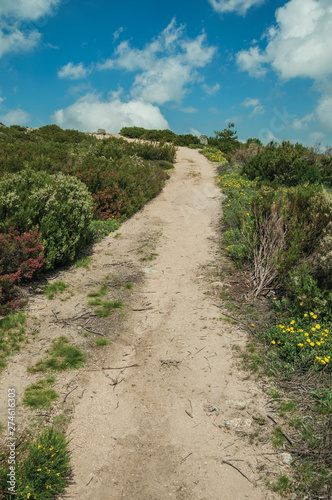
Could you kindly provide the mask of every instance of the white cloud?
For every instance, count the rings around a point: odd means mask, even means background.
[[[309,134],[309,137],[311,141],[316,142],[323,140],[326,137],[324,133],[317,131]]]
[[[190,134],[195,135],[193,136],[198,136],[198,137],[202,135],[197,129],[193,128],[190,129]]]
[[[61,0],[1,0],[0,7],[0,17],[13,17],[17,19],[35,20],[43,16],[52,14],[54,8],[58,6]]]
[[[290,0],[282,7],[276,10],[276,25],[269,28],[265,36],[268,42],[266,48],[262,51],[256,46],[249,49],[240,51],[236,57],[241,70],[247,71],[253,76],[259,77],[265,74],[266,70],[265,65],[269,64],[285,80],[297,77],[309,78],[320,80],[330,76],[332,72],[332,51],[328,49],[332,44],[332,6],[330,0]]]
[[[208,0],[210,4],[215,11],[219,13],[226,13],[235,12],[241,15],[245,15],[250,7],[257,7],[263,4],[266,0]]]
[[[259,106],[255,106],[253,110],[250,114],[249,116],[251,117],[264,114],[265,112],[265,107],[261,105],[257,105]]]
[[[314,117],[314,113],[313,113],[305,115],[303,118],[295,118],[291,126],[295,129],[298,130],[302,129],[306,129],[308,128],[308,124],[312,121]]]
[[[247,97],[242,103],[243,106],[248,107],[252,106],[254,107],[259,105],[260,101],[258,98],[251,98]]]
[[[58,73],[58,77],[61,78],[68,79],[72,80],[85,78],[90,72],[91,70],[87,68],[83,65],[83,63],[76,64],[76,65],[71,62],[69,62],[69,63],[59,69]]]
[[[35,21],[44,16],[52,14],[55,8],[60,4],[60,0],[1,0],[0,5],[0,57],[9,52],[24,52],[30,50],[36,46],[41,39],[41,35],[37,29],[31,30],[25,30],[22,25],[26,21]]]
[[[206,85],[208,84],[203,83],[201,86],[206,93],[210,95],[215,95],[220,89],[220,84],[218,83],[212,86]]]
[[[25,52],[30,50],[35,47],[38,43],[41,37],[40,33],[36,30],[29,32],[25,33],[18,28],[17,26],[13,26],[5,30],[1,29],[1,22],[0,24],[0,57],[9,52]]]
[[[0,115],[0,122],[6,125],[6,126],[15,125],[20,125],[22,126],[27,124],[30,118],[30,117],[29,113],[25,112],[26,111],[19,109],[15,109],[17,110],[9,110],[5,113]]]
[[[113,33],[113,42],[114,42],[119,38],[121,34],[124,30],[124,29],[125,28],[121,27]]]
[[[243,50],[238,53],[236,57],[238,65],[242,71],[247,71],[250,76],[257,77],[261,77],[266,74],[266,70],[263,66],[266,60],[265,56],[257,46],[253,46],[248,50]]]
[[[197,113],[198,111],[198,109],[191,106],[186,107],[180,108],[180,111],[184,113],[191,114]]]
[[[216,48],[207,44],[206,37],[204,33],[193,39],[186,38],[183,25],[177,26],[174,18],[166,29],[142,49],[133,48],[128,41],[123,41],[116,49],[113,57],[98,65],[98,70],[115,69],[124,69],[128,71],[137,72],[131,91],[131,98],[160,105],[170,101],[180,102],[187,92],[190,85],[199,81],[198,70],[210,63],[215,53]],[[217,91],[216,86],[212,90]]]
[[[149,129],[153,128],[160,129],[170,128],[168,123],[161,113],[158,107],[151,104],[134,100],[127,102],[123,102],[116,93],[112,95],[107,99],[103,99],[100,95],[89,93],[67,108],[56,111],[52,117],[55,123],[64,128],[70,128],[88,131],[94,131],[100,128],[104,128],[110,133],[118,133],[121,128],[125,126],[140,126]]]
[[[332,131],[332,96],[322,96],[316,109],[316,112],[319,119],[321,123],[328,131]]]

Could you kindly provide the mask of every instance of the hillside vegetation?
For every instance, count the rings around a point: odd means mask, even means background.
[[[160,192],[168,175],[166,170],[173,166],[176,148],[170,144],[130,143],[122,139],[110,138],[100,141],[94,137],[74,130],[63,130],[54,124],[32,130],[15,126],[1,129],[0,142],[0,314],[4,314],[24,304],[24,299],[18,285],[34,277],[38,273],[73,261],[85,245],[115,229],[122,220],[129,217]]]

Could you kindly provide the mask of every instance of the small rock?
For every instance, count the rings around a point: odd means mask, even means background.
[[[205,135],[201,135],[200,137],[199,135],[199,140],[200,144],[207,146],[208,144],[208,137]]]
[[[147,274],[154,274],[158,272],[158,271],[148,268],[143,268],[143,272]]]
[[[98,129],[97,132],[97,134],[104,135],[106,134],[106,130],[104,129]]]
[[[283,462],[289,465],[290,465],[293,460],[292,457],[293,456],[289,453],[285,452],[281,454],[283,461]]]

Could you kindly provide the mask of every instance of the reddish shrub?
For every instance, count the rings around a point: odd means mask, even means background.
[[[31,279],[35,272],[42,267],[44,262],[43,247],[37,230],[32,232],[21,235],[16,230],[12,230],[7,234],[0,234],[0,314],[5,314],[12,310],[22,306],[26,302],[17,286],[21,281]]]

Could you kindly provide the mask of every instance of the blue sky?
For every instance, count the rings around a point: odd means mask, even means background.
[[[265,144],[273,139],[298,141],[310,145],[320,142],[323,146],[332,145],[332,0],[178,0],[161,2],[147,0],[0,0],[0,122],[7,125],[16,124],[34,126],[56,123],[62,127],[90,131],[104,128],[111,133],[117,133],[121,127],[134,125],[149,128],[171,128],[174,132],[213,135],[215,130],[223,130],[231,120],[235,124],[240,140],[258,136]]]

